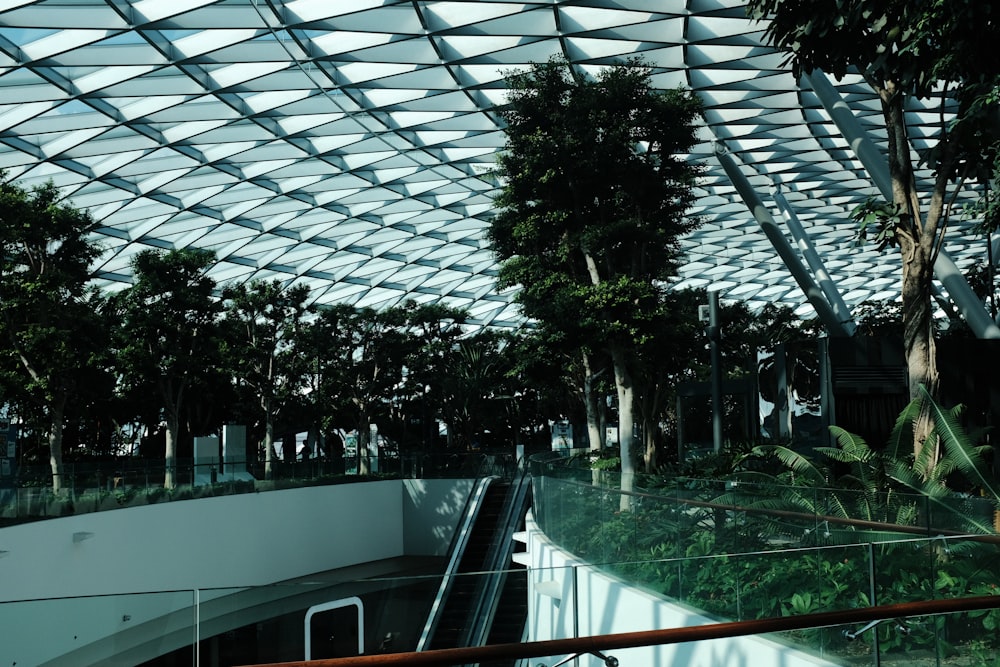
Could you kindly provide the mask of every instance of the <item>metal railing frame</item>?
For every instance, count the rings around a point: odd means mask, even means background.
[[[571,638],[464,648],[443,649],[430,651],[367,655],[343,658],[259,664],[245,667],[370,667],[388,665],[421,665],[433,667],[445,667],[501,660],[532,659],[568,655],[599,654],[612,650],[663,645],[809,629],[903,618],[995,609],[1000,608],[1000,596],[978,596],[973,597],[911,602],[827,612],[744,621],[726,622],[683,628],[674,628]]]

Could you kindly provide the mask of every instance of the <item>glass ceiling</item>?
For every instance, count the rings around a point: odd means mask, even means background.
[[[878,191],[809,86],[800,84],[762,42],[761,26],[745,19],[742,2],[731,0],[549,0],[534,2],[383,0],[0,0],[0,169],[27,186],[51,179],[76,206],[89,209],[101,225],[103,252],[97,278],[108,290],[128,285],[131,258],[145,248],[212,248],[219,259],[211,274],[219,282],[274,278],[309,285],[316,303],[346,302],[379,308],[412,299],[467,308],[476,324],[512,327],[522,320],[510,296],[494,289],[495,263],[484,237],[496,188],[487,175],[505,139],[494,106],[504,101],[504,73],[560,53],[586,73],[626,56],[640,55],[655,66],[654,83],[663,88],[686,86],[698,92],[707,108],[703,140],[690,157],[710,166],[698,189],[703,228],[684,241],[689,258],[680,284],[711,287],[754,306],[778,300],[813,311],[715,157],[714,142],[720,140],[779,222],[772,194],[779,188],[826,262],[826,267],[848,305],[898,294],[898,258],[854,247],[849,210]],[[858,121],[884,149],[878,102],[857,77],[834,83]],[[984,254],[984,245],[955,229],[948,250],[962,269]],[[910,121],[917,141],[939,117],[915,106]]]

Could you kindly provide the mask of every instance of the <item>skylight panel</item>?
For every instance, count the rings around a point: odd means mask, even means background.
[[[218,88],[224,88],[247,82],[288,68],[288,62],[254,62],[252,63],[235,63],[212,69],[210,75]]]
[[[313,21],[332,18],[346,14],[354,13],[380,7],[384,4],[382,0],[353,0],[349,2],[338,2],[332,3],[327,0],[293,0],[284,4],[286,10],[303,21]]]
[[[173,16],[177,16],[210,5],[214,4],[215,0],[140,0],[132,5],[137,13],[149,22],[161,20]]]
[[[317,50],[321,54],[332,56],[343,54],[350,54],[370,47],[388,44],[395,38],[392,34],[380,32],[367,32],[340,30],[332,31],[303,30],[303,34]]]
[[[5,38],[9,40],[22,49],[26,46],[47,38],[60,32],[61,31],[54,29],[0,27],[0,33]]]
[[[219,50],[226,47],[253,39],[258,34],[258,30],[250,29],[214,29],[210,30],[189,30],[180,35],[181,31],[172,31],[179,34],[173,37],[168,38],[173,47],[177,49],[178,53],[186,57],[190,57]]]
[[[48,57],[103,40],[111,34],[106,30],[73,30],[67,29],[49,33],[21,46],[23,52],[32,60],[40,60]]]

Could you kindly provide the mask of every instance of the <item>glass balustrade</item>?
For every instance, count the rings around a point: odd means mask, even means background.
[[[511,643],[510,623],[519,637],[525,621],[532,639],[554,639],[848,610],[880,604],[974,596],[995,593],[998,578],[996,544],[963,537],[936,537],[863,544],[832,545],[678,558],[614,561],[554,568],[515,569],[503,573],[519,583],[517,596],[534,607],[513,612],[505,602],[495,617],[496,630],[480,644]],[[87,664],[165,667],[178,664],[241,665],[417,650],[443,576],[433,575],[342,581],[332,574],[306,581],[259,587],[156,592],[0,603],[0,636],[6,657],[20,664]],[[803,629],[738,640],[729,650],[750,651],[766,665],[765,649],[786,665],[792,656],[837,665],[885,665],[979,667],[994,665],[1000,642],[1000,610],[893,619],[880,622]],[[446,638],[423,648],[445,648],[472,625],[472,618],[444,614],[434,632]],[[456,590],[487,586],[496,572],[455,575],[450,584]],[[649,605],[649,628],[633,626],[629,613],[644,613],[642,605]],[[532,657],[530,665],[554,665],[567,655]],[[622,594],[613,582],[638,592],[641,604]]]
[[[994,507],[982,498],[931,499],[917,495],[868,493],[739,482],[678,479],[622,494],[618,477],[605,472],[536,466],[533,472],[533,523],[552,543],[579,560],[575,566],[510,570],[508,577],[521,580],[516,595],[533,606],[526,618],[530,638],[549,639],[633,631],[620,590],[639,591],[661,628],[859,609],[877,605],[994,595],[1000,582],[1000,539],[992,532]],[[417,650],[443,576],[437,575],[340,581],[333,575],[266,587],[155,592],[78,598],[16,601],[0,604],[0,639],[5,656],[21,665],[60,659],[66,664],[139,665],[158,667],[176,664],[234,665]],[[797,630],[765,637],[772,649],[804,656],[837,665],[882,665],[984,667],[995,665],[1000,647],[1000,610],[955,613]],[[456,574],[451,587],[474,590],[487,586],[496,573]],[[569,656],[537,656],[525,664],[552,666]],[[470,617],[438,621],[467,632]],[[601,664],[595,656],[584,656],[578,665]],[[505,643],[494,635],[480,643]]]
[[[175,470],[174,488],[164,488],[164,465],[138,460],[126,460],[116,465],[98,464],[67,464],[59,493],[53,493],[51,471],[46,467],[21,467],[15,480],[5,487],[0,484],[0,527],[31,521],[173,501],[312,486],[338,484],[392,478],[422,479],[445,478],[474,478],[484,474],[511,475],[518,465],[512,455],[478,453],[466,455],[444,455],[420,454],[371,458],[371,474],[363,476],[345,472],[343,463],[336,464],[318,460],[275,463],[269,475],[258,465],[237,469],[216,462],[194,463],[188,461],[179,463]]]

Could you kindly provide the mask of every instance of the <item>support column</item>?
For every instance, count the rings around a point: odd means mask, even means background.
[[[714,453],[722,452],[723,431],[722,426],[722,382],[720,341],[721,337],[720,324],[719,299],[718,291],[708,291],[709,303],[709,324],[708,335],[710,342],[711,364],[711,394],[713,443]]]
[[[817,95],[839,130],[848,141],[852,149],[863,165],[884,198],[889,202],[893,200],[890,174],[886,160],[854,116],[853,112],[821,70],[814,70],[803,78]],[[942,246],[934,268],[935,277],[940,281],[976,336],[980,338],[1000,338],[1000,329],[983,307],[954,262]]]
[[[767,209],[763,204],[746,177],[739,169],[731,155],[721,142],[715,142],[715,152],[717,158],[750,211],[817,313],[831,336],[848,336],[849,334],[830,305],[822,291],[805,267]]]
[[[853,336],[856,326],[850,311],[831,277],[825,268],[823,261],[797,216],[782,192],[779,185],[772,197],[784,215],[789,230],[807,264],[816,278],[820,287],[842,325],[849,335]]]
[[[776,429],[777,437],[780,442],[789,442],[793,435],[791,418],[793,409],[791,388],[788,382],[788,372],[786,348],[784,343],[778,343],[774,349],[774,372],[776,379],[775,415],[776,419]]]
[[[836,424],[835,397],[833,389],[832,368],[830,360],[829,338],[821,338],[817,341],[818,349],[819,370],[820,380],[820,406],[821,421],[826,442],[823,443],[831,447],[834,443],[828,426]]]

